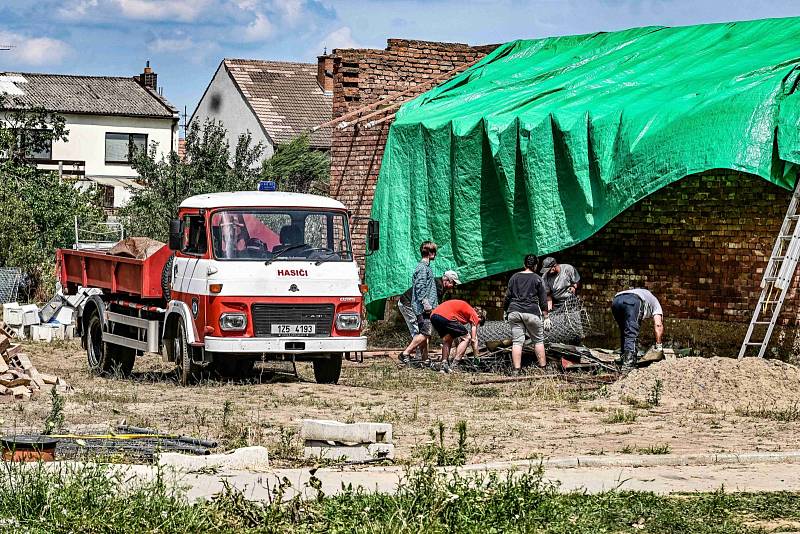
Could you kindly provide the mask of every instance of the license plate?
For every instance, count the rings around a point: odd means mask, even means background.
[[[315,334],[315,325],[311,324],[271,324],[271,333],[281,335],[311,335]]]

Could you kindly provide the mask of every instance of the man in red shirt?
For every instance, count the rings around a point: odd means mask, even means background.
[[[459,362],[464,354],[471,339],[474,354],[478,355],[478,344],[477,327],[485,322],[486,312],[480,308],[475,309],[466,302],[453,299],[438,305],[431,313],[431,323],[443,340],[442,359],[442,371],[447,372],[451,371],[449,355],[454,340],[460,339],[453,362],[454,365]],[[469,332],[466,325],[471,325]]]

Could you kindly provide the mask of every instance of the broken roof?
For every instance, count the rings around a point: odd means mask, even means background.
[[[144,87],[131,77],[84,76],[30,73],[0,73],[0,93],[5,97],[4,108],[9,109],[24,106],[41,107],[51,112],[81,114],[128,116],[163,118],[177,118],[177,111],[161,96],[153,90]]]
[[[318,125],[328,121],[332,118],[332,94],[324,92],[317,82],[317,64],[241,59],[224,59],[223,63],[237,87],[253,111],[268,136],[276,143],[285,143]],[[310,134],[311,146],[318,148],[331,148],[331,128],[325,128]]]

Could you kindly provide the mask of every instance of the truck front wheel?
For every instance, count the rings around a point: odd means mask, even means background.
[[[317,359],[313,361],[313,369],[316,382],[322,384],[337,384],[341,374],[342,361],[343,357],[342,354],[333,354],[326,358]]]
[[[192,349],[188,342],[185,325],[182,319],[179,319],[176,330],[176,335],[173,341],[174,345],[173,351],[177,368],[179,382],[183,386],[188,386],[197,382],[200,377],[201,371],[200,367],[192,361],[191,353]]]

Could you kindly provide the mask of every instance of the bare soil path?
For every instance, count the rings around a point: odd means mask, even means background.
[[[418,447],[430,439],[429,431],[443,421],[448,445],[456,441],[453,429],[459,420],[468,422],[468,463],[575,455],[609,455],[623,453],[684,454],[702,452],[779,451],[800,449],[800,419],[785,411],[752,410],[746,415],[718,406],[701,405],[680,406],[670,402],[653,406],[606,391],[582,393],[560,391],[554,380],[471,386],[474,375],[459,373],[444,375],[427,370],[399,369],[391,358],[372,358],[361,364],[345,363],[339,386],[314,384],[310,367],[301,368],[302,381],[287,377],[272,377],[270,383],[209,381],[188,389],[177,386],[171,369],[149,354],[137,362],[133,379],[94,377],[86,371],[85,353],[76,341],[58,345],[28,344],[25,349],[41,372],[59,374],[76,389],[66,398],[65,419],[70,430],[85,425],[114,425],[124,419],[128,424],[218,439],[225,448],[247,445],[267,445],[276,467],[298,465],[299,442],[295,434],[301,418],[322,418],[346,421],[382,421],[392,423],[398,461],[418,462]],[[0,405],[0,426],[6,432],[14,428],[40,428],[51,407],[47,395],[27,401]],[[672,399],[676,392],[661,392]]]

